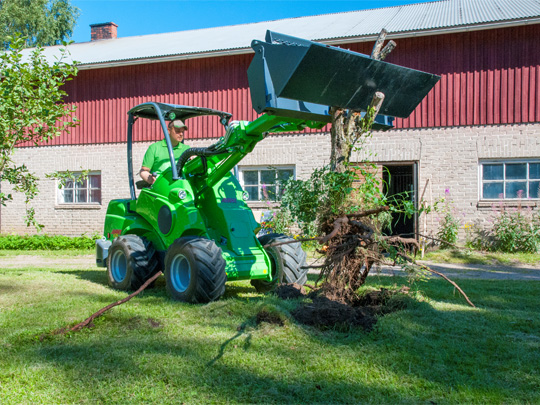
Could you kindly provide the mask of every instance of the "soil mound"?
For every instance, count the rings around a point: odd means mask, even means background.
[[[321,329],[329,329],[336,328],[341,329],[349,327],[361,327],[367,331],[371,330],[376,322],[376,309],[372,307],[353,307],[344,303],[332,300],[326,297],[322,296],[314,299],[312,304],[303,305],[292,311],[292,316],[299,322],[306,325],[314,326]]]
[[[397,293],[408,294],[408,288],[404,287],[397,291],[392,291],[384,288],[376,291],[372,291],[360,296],[350,294],[345,296],[336,289],[327,286],[313,291],[307,296],[312,299],[312,303],[301,305],[291,312],[292,315],[297,322],[322,329],[338,329],[346,330],[352,327],[360,327],[369,332],[377,322],[377,317],[403,308],[403,306],[397,305],[387,305],[391,297]]]
[[[291,299],[303,298],[306,294],[304,287],[296,283],[291,283],[289,284],[285,283],[283,284],[279,284],[276,288],[274,292],[279,298],[284,300]]]

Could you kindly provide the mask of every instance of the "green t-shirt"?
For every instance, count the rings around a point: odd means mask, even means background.
[[[151,173],[161,173],[170,167],[170,161],[166,141],[164,140],[151,144],[144,156],[142,166],[149,168]],[[185,150],[189,149],[190,147],[180,142],[177,146],[173,147],[173,151],[175,160],[176,162],[178,159]]]

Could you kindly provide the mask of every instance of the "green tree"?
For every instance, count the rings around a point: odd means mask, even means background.
[[[69,0],[0,0],[0,46],[4,49],[8,49],[10,44],[10,38],[16,35],[20,35],[26,37],[26,47],[58,45],[71,36],[77,19],[79,15],[79,9],[71,5]]]
[[[28,226],[33,225],[38,228],[42,227],[36,222],[34,209],[28,204],[38,194],[37,176],[29,171],[26,165],[16,163],[12,158],[16,146],[25,143],[36,145],[44,143],[77,125],[77,119],[73,116],[75,105],[67,105],[62,101],[67,94],[60,88],[78,72],[74,63],[68,63],[64,60],[68,51],[60,49],[60,56],[53,62],[46,62],[42,48],[36,48],[30,53],[23,53],[26,41],[25,37],[13,37],[8,39],[11,44],[10,49],[0,55],[0,95],[0,180],[11,184],[13,191],[24,193],[26,205],[26,222]],[[0,204],[5,205],[14,198],[10,193],[0,192]]]

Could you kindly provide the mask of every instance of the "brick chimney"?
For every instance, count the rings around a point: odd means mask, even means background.
[[[91,29],[91,41],[106,39],[117,39],[117,29],[118,25],[112,22],[106,22],[108,23],[92,24],[90,25]]]

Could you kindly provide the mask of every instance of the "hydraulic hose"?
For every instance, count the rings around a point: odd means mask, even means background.
[[[214,144],[206,148],[190,148],[182,153],[178,160],[177,165],[177,171],[180,177],[182,175],[182,171],[184,166],[187,162],[192,156],[198,156],[204,158],[224,153],[226,151],[218,147],[218,144]],[[203,159],[204,166],[206,166],[206,159]]]

